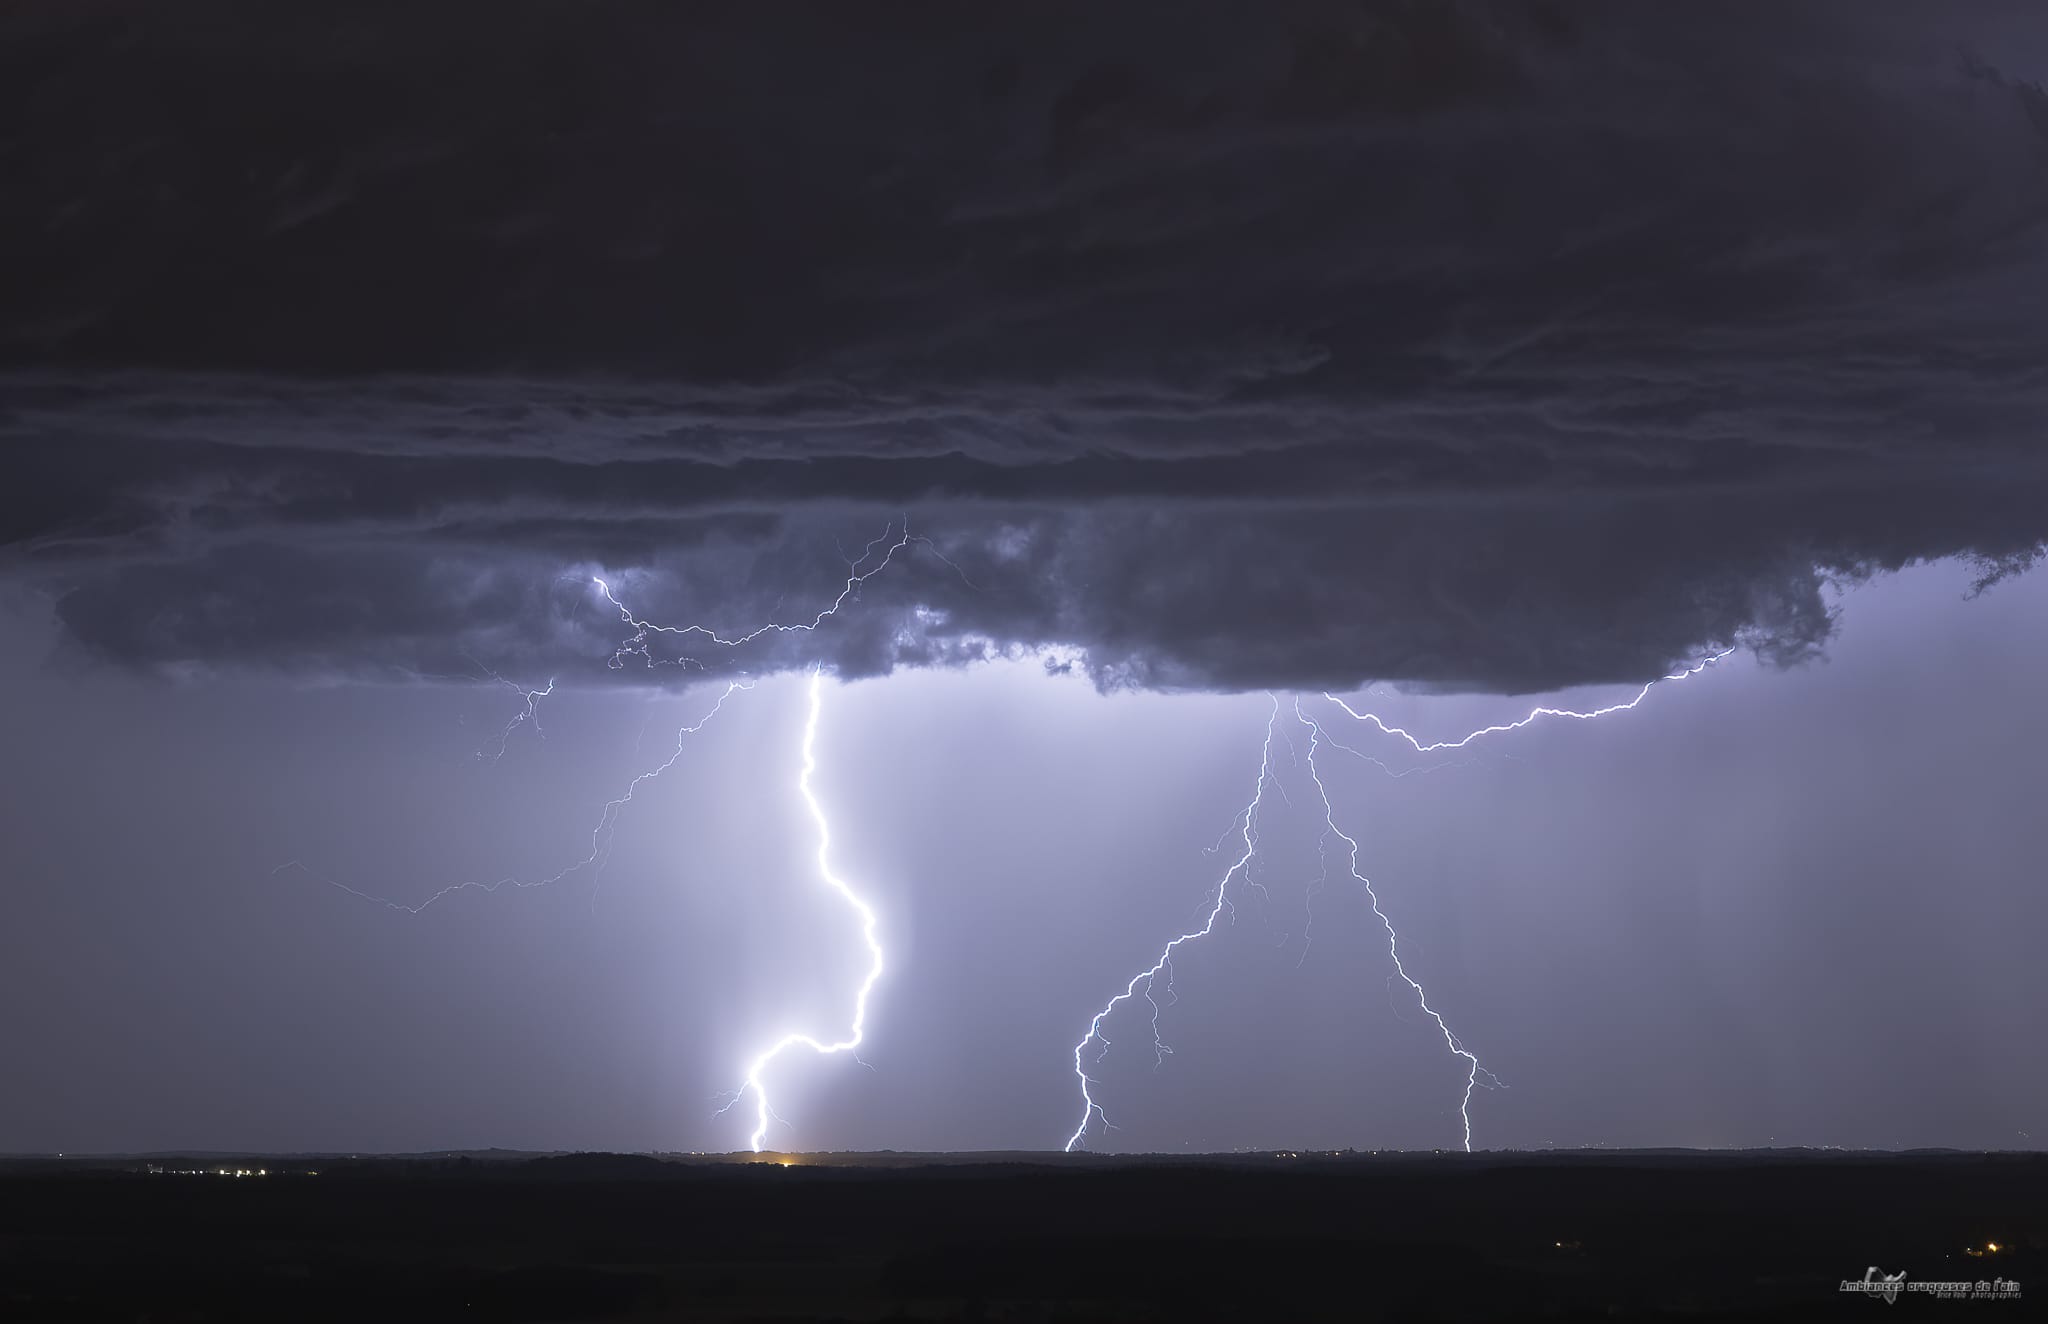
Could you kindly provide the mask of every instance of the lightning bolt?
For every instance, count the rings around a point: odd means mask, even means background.
[[[1457,739],[1424,743],[1403,728],[1392,726],[1375,714],[1358,712],[1342,699],[1327,693],[1323,696],[1355,719],[1372,724],[1385,734],[1405,740],[1418,754],[1460,749],[1483,737],[1520,730],[1546,717],[1588,721],[1635,709],[1659,683],[1679,681],[1695,676],[1731,655],[1735,650],[1730,648],[1704,658],[1689,667],[1644,684],[1632,699],[1588,711],[1537,706],[1517,721],[1478,728]]]
[[[1464,1150],[1469,1153],[1472,1149],[1470,1108],[1473,1092],[1482,1082],[1489,1088],[1500,1088],[1500,1082],[1456,1036],[1439,1012],[1430,1003],[1423,987],[1408,971],[1398,951],[1398,933],[1381,907],[1374,884],[1358,869],[1358,842],[1335,824],[1333,807],[1316,762],[1317,751],[1325,736],[1320,725],[1303,713],[1298,696],[1293,704],[1296,718],[1311,730],[1305,767],[1317,790],[1323,810],[1324,828],[1318,851],[1324,850],[1332,833],[1346,844],[1348,874],[1363,887],[1372,909],[1386,931],[1389,955],[1399,978],[1411,988],[1422,1011],[1434,1022],[1450,1051],[1467,1062],[1468,1072],[1460,1109]]]
[[[500,733],[493,750],[487,754],[484,750],[477,751],[477,759],[495,762],[503,757],[509,740],[520,726],[530,723],[538,736],[545,739],[538,715],[538,701],[551,695],[556,681],[552,676],[544,688],[536,690],[522,687],[480,663],[475,663],[489,679],[510,690],[522,700],[522,707]]]
[[[1175,1000],[1173,959],[1180,948],[1213,932],[1226,911],[1234,915],[1233,883],[1265,897],[1265,886],[1251,874],[1259,849],[1259,822],[1268,786],[1288,796],[1273,766],[1273,744],[1281,702],[1272,694],[1254,793],[1213,849],[1235,833],[1243,847],[1216,883],[1215,894],[1201,925],[1168,941],[1153,964],[1132,977],[1093,1017],[1072,1055],[1083,1106],[1079,1122],[1063,1146],[1069,1152],[1086,1144],[1091,1124],[1115,1130],[1094,1094],[1089,1066],[1101,1062],[1113,1046],[1103,1027],[1122,1005],[1143,996],[1148,1005],[1156,1066],[1171,1051],[1159,1033],[1161,1012]],[[822,1057],[848,1053],[859,1060],[870,996],[886,969],[877,913],[833,868],[829,819],[813,785],[817,731],[823,707],[821,668],[812,668],[797,787],[817,831],[817,876],[857,917],[870,964],[854,995],[848,1036],[829,1042],[804,1032],[785,1033],[754,1058],[721,1115],[751,1092],[757,1114],[749,1145],[760,1153],[772,1122],[781,1120],[770,1102],[767,1072],[785,1052],[801,1046]],[[918,543],[974,587],[964,572],[923,535],[913,535],[906,517],[899,533],[894,522],[847,562],[847,578],[835,597],[809,620],[769,624],[733,636],[704,625],[666,626],[637,617],[600,577],[591,580],[631,632],[607,661],[614,670],[636,657],[648,666],[705,667],[702,659],[686,654],[655,656],[656,637],[699,640],[729,650],[772,635],[816,632],[905,550]],[[1340,828],[1316,756],[1325,745],[1370,762],[1396,778],[1453,764],[1397,772],[1379,759],[1332,739],[1294,697],[1295,722],[1310,731],[1305,767],[1322,803],[1323,826],[1317,842],[1327,884],[1330,838],[1344,842],[1349,874],[1363,889],[1387,935],[1389,958],[1452,1053],[1468,1066],[1460,1110],[1465,1150],[1471,1150],[1471,1102],[1476,1088],[1502,1086],[1450,1028],[1401,959],[1399,938],[1370,880],[1358,870],[1359,842]],[[583,858],[545,878],[462,882],[442,889],[410,907],[324,878],[319,880],[358,897],[415,915],[457,890],[544,887],[585,869],[603,871],[620,816],[644,782],[659,777],[678,761],[686,745],[748,681],[734,679],[704,716],[678,730],[674,749],[664,762],[634,777],[623,793],[606,803],[591,834],[591,849]],[[1516,731],[1545,718],[1589,721],[1636,708],[1658,684],[1686,679],[1733,654],[1730,648],[1644,685],[1628,700],[1585,711],[1539,706],[1513,722],[1484,726],[1456,739],[1426,741],[1328,692],[1322,696],[1350,716],[1408,744],[1418,754],[1461,750],[1484,737]],[[540,731],[538,703],[553,692],[554,678],[541,690],[523,688],[484,668],[490,678],[520,696],[523,706],[497,737],[496,757],[522,724]],[[294,868],[315,876],[295,859],[272,873]]]
[[[1257,820],[1271,771],[1272,740],[1279,711],[1278,697],[1268,696],[1272,706],[1268,719],[1259,772],[1252,798],[1232,822],[1239,830],[1243,851],[1219,879],[1214,901],[1202,925],[1169,941],[1154,964],[1131,978],[1124,991],[1114,996],[1094,1015],[1082,1040],[1074,1048],[1073,1061],[1083,1103],[1081,1120],[1063,1147],[1067,1153],[1084,1144],[1090,1122],[1099,1120],[1105,1129],[1114,1129],[1093,1094],[1092,1082],[1083,1059],[1091,1042],[1102,1045],[1094,1060],[1099,1063],[1112,1044],[1102,1031],[1103,1024],[1121,1004],[1143,995],[1152,1008],[1151,1023],[1155,1054],[1170,1052],[1159,1036],[1158,1019],[1161,1009],[1154,992],[1163,973],[1168,994],[1172,995],[1172,958],[1177,949],[1212,932],[1220,916],[1233,905],[1228,898],[1230,883],[1246,870],[1257,851]]]
[[[856,994],[850,1035],[830,1044],[803,1032],[784,1035],[753,1060],[743,1085],[721,1115],[751,1089],[757,1101],[757,1126],[749,1140],[756,1153],[762,1148],[771,1119],[778,1120],[769,1098],[764,1073],[783,1052],[802,1045],[821,1055],[853,1053],[863,1041],[869,997],[885,968],[875,911],[830,867],[830,824],[811,783],[816,769],[815,740],[822,707],[822,673],[814,666],[809,687],[809,712],[804,734],[798,788],[818,831],[818,874],[857,914],[872,963]],[[848,562],[848,575],[838,594],[808,622],[772,623],[732,637],[703,625],[665,626],[642,619],[616,597],[605,579],[593,577],[592,582],[632,631],[607,662],[615,670],[637,655],[645,664],[705,668],[701,660],[692,656],[656,657],[651,647],[654,636],[697,637],[722,647],[735,648],[772,634],[816,631],[855,597],[863,584],[889,566],[899,553],[917,544],[950,568],[972,589],[979,586],[928,537],[912,533],[906,516],[899,535],[893,522]],[[415,915],[455,892],[472,889],[494,892],[504,887],[531,888],[550,885],[586,868],[601,872],[608,859],[620,815],[644,783],[662,775],[679,760],[689,737],[702,730],[736,691],[752,688],[749,680],[732,680],[705,716],[678,730],[675,747],[665,761],[634,778],[623,793],[606,803],[591,834],[591,850],[581,859],[543,879],[470,880],[443,888],[416,905],[408,905],[317,875],[296,859],[279,866],[271,874],[293,870],[362,899]],[[493,753],[479,752],[479,757],[499,758],[517,728],[530,722],[539,733],[538,702],[553,692],[555,679],[539,690],[525,689],[477,662],[484,675],[520,696],[523,706],[500,733]],[[878,561],[874,553],[887,542]]]
[[[1099,1063],[1111,1046],[1102,1025],[1120,1004],[1143,995],[1151,1006],[1155,1053],[1169,1052],[1158,1034],[1160,1006],[1153,992],[1163,972],[1172,993],[1172,957],[1178,948],[1213,931],[1219,917],[1232,906],[1227,897],[1231,881],[1243,874],[1247,884],[1263,892],[1249,878],[1249,867],[1257,851],[1257,817],[1271,774],[1273,733],[1278,713],[1278,698],[1268,695],[1272,704],[1253,798],[1232,823],[1239,828],[1244,849],[1219,881],[1215,900],[1202,926],[1169,941],[1156,964],[1138,974],[1092,1018],[1087,1032],[1074,1049],[1074,1072],[1079,1082],[1083,1106],[1081,1120],[1063,1146],[1068,1153],[1085,1144],[1091,1121],[1115,1129],[1094,1096],[1085,1056],[1091,1043],[1102,1045],[1094,1060]],[[1451,762],[1397,772],[1382,760],[1334,740],[1302,710],[1298,695],[1293,701],[1295,716],[1311,731],[1306,766],[1322,804],[1324,827],[1317,846],[1327,880],[1329,839],[1333,835],[1345,843],[1349,875],[1364,888],[1374,913],[1387,933],[1389,954],[1399,978],[1409,986],[1422,1010],[1436,1026],[1450,1051],[1467,1063],[1466,1084],[1460,1106],[1464,1149],[1471,1151],[1470,1103],[1477,1087],[1505,1088],[1449,1027],[1400,957],[1398,933],[1382,908],[1372,882],[1358,870],[1358,842],[1335,825],[1334,810],[1315,758],[1324,744],[1373,764],[1394,778],[1454,766]],[[1427,742],[1371,713],[1361,713],[1342,699],[1326,692],[1323,697],[1353,718],[1404,741],[1418,754],[1460,750],[1485,737],[1519,730],[1545,718],[1589,721],[1637,708],[1657,685],[1696,676],[1736,651],[1731,647],[1644,685],[1628,700],[1584,711],[1539,705],[1516,721],[1480,727],[1456,739]],[[1304,930],[1302,960],[1306,957],[1308,930]]]
[[[945,556],[927,536],[911,534],[908,518],[904,518],[902,534],[895,538],[872,568],[862,569],[878,545],[888,539],[895,529],[894,523],[865,547],[860,557],[849,562],[849,574],[839,594],[808,622],[766,624],[739,635],[728,636],[704,625],[664,626],[638,618],[614,596],[606,580],[594,576],[592,582],[620,614],[621,620],[634,631],[607,663],[613,669],[622,668],[629,657],[639,657],[647,665],[704,666],[695,657],[656,658],[651,650],[652,635],[699,636],[715,645],[734,649],[771,634],[813,633],[837,613],[867,580],[885,570],[899,552],[916,543],[954,570],[971,587],[975,587],[962,568]]]
[[[785,1051],[802,1045],[821,1056],[855,1052],[863,1041],[869,996],[885,970],[884,953],[877,935],[879,921],[874,910],[847,882],[833,871],[830,859],[831,837],[829,820],[811,782],[817,765],[815,750],[816,734],[822,708],[822,672],[814,668],[809,683],[809,713],[802,740],[801,770],[796,784],[817,830],[816,868],[821,879],[857,915],[870,959],[869,969],[855,994],[850,1032],[845,1039],[827,1043],[800,1031],[784,1034],[753,1060],[746,1073],[745,1082],[720,1115],[751,1090],[756,1100],[757,1124],[748,1141],[755,1153],[762,1150],[771,1120],[779,1120],[772,1107],[763,1073]]]
[[[1321,738],[1324,743],[1375,767],[1392,780],[1402,780],[1412,776],[1425,775],[1453,768],[1468,766],[1476,759],[1461,758],[1397,769],[1377,757],[1340,742],[1323,733]],[[1319,876],[1306,890],[1304,901],[1305,918],[1302,933],[1302,945],[1296,964],[1297,968],[1304,966],[1313,941],[1316,900],[1328,886],[1327,832],[1318,841],[1318,856],[1321,869]],[[1298,717],[1300,713],[1300,697],[1295,695],[1294,704]]]
[[[612,655],[607,665],[617,670],[631,656],[641,656],[650,665],[703,666],[696,658],[657,659],[649,649],[650,635],[702,636],[725,647],[736,647],[774,632],[814,631],[846,604],[864,582],[887,567],[898,553],[913,545],[921,546],[972,585],[965,572],[924,535],[914,535],[905,516],[899,536],[894,521],[866,545],[860,556],[849,560],[847,580],[838,595],[808,623],[766,625],[732,638],[702,626],[661,626],[640,619],[614,595],[604,579],[591,580],[635,633]],[[704,717],[678,730],[674,749],[665,761],[634,778],[622,794],[605,803],[593,828],[589,853],[556,873],[537,879],[470,880],[445,887],[413,906],[364,891],[317,874],[295,859],[272,869],[272,875],[295,870],[338,890],[413,915],[456,892],[470,890],[493,892],[508,886],[521,889],[548,886],[588,868],[600,874],[610,854],[619,816],[644,783],[665,773],[681,756],[687,737],[695,734],[718,713],[734,691],[752,688],[749,680],[732,681]],[[501,732],[492,748],[478,751],[478,758],[497,761],[516,730],[529,723],[540,733],[538,702],[554,692],[554,677],[541,689],[526,689],[472,658],[471,662],[492,681],[519,696],[523,705]],[[877,547],[893,538],[879,562],[864,569]]]

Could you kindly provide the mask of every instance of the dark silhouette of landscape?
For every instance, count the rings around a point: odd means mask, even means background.
[[[1771,1151],[1558,1151],[1477,1155],[1344,1152],[1122,1157],[1043,1154],[535,1154],[490,1150],[397,1156],[195,1154],[14,1157],[0,1160],[0,1318],[162,1320],[1048,1319],[1642,1317],[1808,1320],[1823,1311],[1872,1309],[1840,1290],[1871,1267],[1921,1280],[2016,1280],[2023,1299],[1975,1304],[1982,1318],[2020,1318],[2048,1248],[2048,1158],[2034,1153]]]

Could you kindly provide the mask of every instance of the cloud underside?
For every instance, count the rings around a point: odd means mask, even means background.
[[[683,24],[629,8],[402,19],[314,8],[205,39],[114,4],[21,9],[6,20],[0,75],[51,129],[9,141],[0,247],[22,258],[0,321],[0,567],[51,592],[73,646],[122,663],[384,676],[472,670],[665,679],[824,662],[851,676],[1036,649],[1111,686],[1340,688],[1378,679],[1507,691],[1636,678],[1732,642],[1795,661],[1826,643],[1826,583],[1940,556],[1975,557],[1988,578],[2027,566],[2047,531],[2048,105],[2028,75],[1970,54],[2011,52],[2005,6],[1776,6],[1695,19],[1622,7],[1293,5],[1268,14],[1128,10],[1078,27],[1050,9],[984,21],[860,24],[806,9],[816,42],[759,18]],[[815,617],[870,539],[908,516],[914,542],[817,631],[774,632],[739,650],[657,636],[654,669],[604,666],[629,630],[590,582],[599,575],[644,619],[736,631]],[[270,113],[220,117],[237,94]]]
[[[1347,689],[1378,678],[1504,692],[1643,678],[1714,647],[1741,643],[1787,663],[1819,651],[1830,633],[1826,584],[1945,554],[1978,557],[1987,575],[2026,565],[2048,510],[2048,481],[1928,480],[1917,483],[1693,495],[1307,503],[1120,500],[1061,506],[961,502],[821,507],[599,520],[561,514],[463,518],[386,533],[356,523],[189,533],[115,557],[73,557],[36,564],[75,643],[125,663],[280,669],[313,676],[455,675],[476,671],[669,683],[708,673],[763,672],[823,662],[849,677],[1043,651],[1049,664],[1084,669],[1105,687]],[[617,669],[605,663],[638,633],[592,581],[600,577],[639,620],[740,635],[767,623],[807,624],[833,603],[871,539],[900,537],[904,524],[921,539],[905,545],[815,630],[773,631],[739,648],[657,631]],[[886,540],[860,563],[875,568],[891,546]]]

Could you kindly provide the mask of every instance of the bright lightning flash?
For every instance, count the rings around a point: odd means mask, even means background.
[[[1111,1050],[1104,1026],[1122,1004],[1143,996],[1148,1005],[1155,1063],[1172,1051],[1160,1036],[1161,980],[1170,1006],[1174,996],[1173,961],[1179,948],[1213,932],[1224,913],[1236,913],[1229,891],[1235,881],[1263,895],[1264,888],[1251,876],[1263,800],[1269,784],[1287,795],[1273,768],[1272,745],[1280,709],[1279,698],[1272,696],[1254,794],[1232,822],[1243,848],[1223,874],[1202,925],[1170,940],[1152,965],[1137,974],[1095,1014],[1072,1056],[1083,1104],[1080,1121],[1064,1145],[1069,1152],[1086,1144],[1091,1123],[1115,1130],[1095,1096],[1089,1069]],[[848,1035],[831,1043],[801,1032],[786,1033],[755,1057],[723,1113],[752,1091],[757,1121],[749,1141],[755,1153],[762,1151],[771,1122],[778,1119],[770,1100],[765,1073],[786,1050],[803,1046],[819,1056],[854,1054],[863,1042],[869,999],[886,966],[873,907],[832,870],[830,824],[813,786],[816,736],[822,708],[822,671],[812,669],[797,788],[817,829],[816,867],[820,878],[857,916],[870,961],[855,995]],[[713,645],[733,649],[772,634],[815,632],[913,542],[973,582],[926,537],[911,534],[907,518],[898,536],[893,525],[848,562],[848,575],[838,595],[808,622],[771,623],[731,637],[703,625],[663,626],[638,618],[600,577],[591,581],[633,632],[607,662],[615,670],[636,656],[648,666],[704,667],[703,660],[684,654],[656,657],[651,646],[655,636],[698,637]],[[1402,961],[1397,933],[1368,878],[1358,870],[1359,842],[1340,828],[1316,756],[1327,745],[1398,774],[1378,759],[1331,738],[1293,699],[1294,718],[1311,733],[1305,766],[1324,808],[1319,848],[1327,879],[1329,838],[1344,842],[1349,875],[1361,885],[1388,938],[1388,952],[1396,972],[1441,1034],[1447,1048],[1468,1066],[1460,1111],[1465,1150],[1471,1151],[1471,1102],[1475,1088],[1502,1086],[1455,1034]],[[620,813],[643,783],[666,772],[680,757],[687,737],[701,730],[735,691],[751,687],[746,680],[733,680],[704,717],[678,730],[675,749],[663,763],[635,777],[622,794],[606,803],[593,830],[588,855],[549,877],[528,881],[511,878],[447,886],[413,907],[322,879],[341,890],[414,915],[456,890],[543,887],[588,867],[602,871]],[[1428,742],[1327,692],[1323,697],[1352,717],[1404,742],[1419,754],[1460,750],[1484,737],[1516,731],[1547,717],[1586,721],[1633,709],[1661,682],[1688,679],[1732,654],[1732,647],[1643,686],[1632,699],[1587,711],[1540,706],[1512,722],[1481,727],[1455,739]],[[539,734],[538,702],[553,692],[553,678],[543,690],[525,689],[486,669],[488,676],[521,697],[522,707],[496,740],[495,758],[520,726],[530,723]],[[306,871],[296,860],[278,868]],[[868,564],[886,541],[880,560]]]
[[[787,1049],[803,1046],[822,1056],[854,1052],[863,1041],[869,995],[885,969],[876,913],[830,866],[830,825],[813,788],[816,732],[822,706],[822,675],[815,667],[810,678],[809,713],[802,744],[802,768],[797,785],[818,831],[817,865],[820,876],[858,915],[871,963],[855,997],[851,1031],[845,1040],[827,1043],[805,1033],[785,1034],[752,1062],[742,1089],[734,1094],[727,1110],[750,1089],[756,1097],[758,1123],[750,1142],[759,1153],[774,1113],[766,1088],[765,1071]],[[848,562],[848,575],[839,593],[808,622],[768,624],[732,637],[702,625],[664,626],[640,618],[616,597],[604,578],[591,580],[633,632],[607,662],[615,670],[636,656],[650,667],[661,665],[704,668],[703,660],[686,655],[655,657],[650,645],[654,636],[696,637],[732,649],[772,634],[816,631],[859,593],[860,586],[890,565],[898,553],[917,543],[960,576],[970,588],[976,587],[960,566],[944,555],[930,538],[912,533],[906,516],[899,535],[893,523]],[[736,691],[752,688],[750,680],[732,680],[705,716],[678,730],[675,748],[664,762],[632,779],[622,794],[605,803],[591,835],[591,850],[581,859],[546,878],[464,882],[442,888],[416,905],[407,905],[320,877],[293,859],[272,872],[294,869],[340,890],[415,915],[452,893],[468,889],[491,892],[506,886],[527,888],[547,886],[586,868],[600,873],[607,861],[619,816],[643,783],[662,775],[680,759],[687,738],[701,730]],[[554,679],[541,690],[523,688],[478,663],[488,677],[521,697],[522,707],[500,734],[491,753],[478,756],[496,759],[519,727],[530,723],[539,734],[538,701],[554,692]],[[887,542],[878,562],[874,553]]]
[[[749,1140],[754,1153],[762,1151],[771,1120],[775,1118],[763,1073],[785,1050],[802,1046],[821,1056],[855,1052],[863,1041],[869,996],[885,970],[884,953],[877,936],[878,918],[872,907],[832,870],[830,858],[831,837],[828,819],[811,781],[816,768],[815,741],[822,705],[822,675],[814,668],[809,684],[809,711],[802,742],[802,763],[797,786],[816,828],[818,840],[816,863],[819,876],[857,914],[870,958],[869,969],[855,995],[850,1032],[845,1039],[827,1043],[801,1031],[785,1034],[754,1059],[748,1070],[743,1088],[734,1095],[733,1104],[750,1090],[755,1095],[757,1124]]]
[[[728,638],[705,626],[662,626],[640,619],[613,594],[605,579],[591,580],[635,633],[615,650],[607,665],[619,669],[628,657],[639,656],[649,664],[704,668],[700,660],[686,656],[656,659],[648,649],[651,635],[700,636],[725,647],[736,647],[772,633],[814,631],[839,611],[868,579],[884,570],[899,552],[918,544],[973,585],[958,565],[944,555],[929,537],[911,534],[907,515],[898,536],[893,523],[866,545],[860,556],[849,560],[847,580],[838,595],[808,623],[764,625],[742,635]],[[413,915],[454,893],[470,889],[493,892],[508,886],[522,889],[548,886],[589,868],[599,874],[607,862],[619,817],[643,783],[667,772],[680,758],[687,737],[701,731],[735,691],[752,688],[749,680],[731,681],[704,717],[678,730],[675,747],[663,763],[633,778],[622,794],[606,802],[591,833],[591,850],[583,857],[549,876],[532,879],[471,880],[443,887],[414,906],[391,900],[315,874],[297,859],[278,866],[272,875],[293,869],[347,893]],[[489,679],[515,693],[523,705],[499,734],[490,751],[478,750],[478,758],[495,761],[502,756],[511,737],[524,724],[541,734],[538,701],[551,695],[557,681],[552,677],[542,689],[525,688],[471,658]],[[878,546],[890,542],[878,563],[867,566]]]

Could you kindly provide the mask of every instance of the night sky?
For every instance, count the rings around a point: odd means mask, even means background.
[[[1467,1069],[1398,974],[1316,776],[1430,1004],[1504,1088],[1475,1092],[1473,1146],[2035,1146],[2048,1134],[2048,20],[2014,3],[667,6],[26,3],[0,15],[0,1150],[744,1148],[755,1099],[716,1114],[783,1032],[843,1038],[868,961],[858,922],[823,877],[799,778],[812,672],[830,868],[873,907],[886,962],[858,1060],[794,1050],[772,1065],[787,1149],[1059,1148],[1082,1118],[1074,1047],[1105,1002],[1201,925],[1256,819],[1215,925],[1086,1047],[1096,1149],[1455,1148]],[[1724,654],[1598,721],[1543,720],[1428,756],[1354,720],[1326,692],[1422,737],[1628,701],[1647,682]]]

